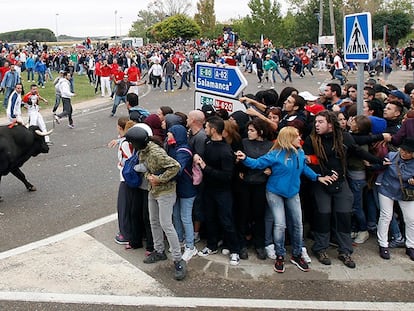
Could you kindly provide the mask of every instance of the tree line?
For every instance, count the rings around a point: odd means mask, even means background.
[[[250,0],[248,4],[250,12],[246,17],[235,17],[225,23],[217,22],[214,7],[214,0],[198,0],[196,7],[196,12],[193,17],[188,14],[191,9],[191,2],[187,0],[161,0],[151,1],[147,8],[138,12],[137,19],[132,25],[129,35],[148,38],[154,41],[163,41],[180,37],[185,39],[192,38],[216,38],[223,33],[223,28],[231,26],[241,39],[248,42],[258,42],[262,35],[272,41],[276,46],[297,46],[307,42],[318,42],[319,22],[323,21],[322,35],[332,35],[330,17],[333,16],[338,46],[343,42],[343,17],[348,14],[364,12],[370,12],[372,16],[374,40],[382,40],[384,26],[387,25],[387,43],[393,47],[397,46],[400,40],[407,37],[413,38],[412,29],[414,18],[414,6],[412,0],[373,0],[369,1],[361,0],[287,0],[288,4],[287,12],[282,13],[281,1],[275,0]],[[321,3],[323,9],[320,13]],[[331,6],[333,15],[330,11]]]

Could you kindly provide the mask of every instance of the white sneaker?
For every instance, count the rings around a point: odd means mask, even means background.
[[[193,247],[192,249],[185,247],[185,250],[182,256],[182,259],[187,262],[194,256],[198,253],[198,251],[196,247]]]
[[[359,232],[356,232],[352,231],[351,234],[351,239],[355,239],[357,237],[358,233]]]
[[[311,263],[311,259],[307,252],[307,251],[306,247],[302,247],[302,250],[301,255],[305,262],[307,263]]]
[[[369,232],[367,231],[359,231],[355,239],[354,238],[354,242],[358,244],[362,244],[368,240],[369,238]]]
[[[275,250],[274,248],[274,244],[269,244],[269,245],[265,247],[266,253],[268,258],[275,260],[276,258]]]
[[[240,259],[239,254],[235,253],[231,253],[233,254],[230,254],[230,259],[229,264],[234,266],[239,265]]]
[[[229,255],[230,254],[230,250],[226,248],[223,248],[221,252],[223,255]]]

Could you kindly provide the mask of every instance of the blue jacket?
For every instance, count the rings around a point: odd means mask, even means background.
[[[383,173],[378,176],[376,183],[378,186],[378,192],[387,197],[393,200],[402,200],[402,193],[399,180],[397,168],[397,162],[398,162],[400,169],[401,174],[404,188],[414,189],[414,186],[408,185],[408,179],[414,177],[414,159],[408,160],[402,160],[400,157],[399,152],[390,152],[386,157],[393,163],[388,166]]]
[[[35,62],[34,58],[30,57],[28,57],[26,61],[25,65],[27,69],[34,69],[35,65]]]
[[[302,149],[297,150],[297,154],[293,151],[286,157],[287,154],[285,150],[276,150],[271,151],[257,159],[253,159],[248,157],[242,162],[245,166],[255,169],[263,169],[270,167],[272,171],[271,175],[268,180],[266,187],[268,191],[286,198],[290,198],[294,196],[299,192],[300,186],[300,178],[302,174],[314,181],[316,181],[319,175],[306,165],[304,153]]]
[[[176,160],[181,166],[176,178],[177,186],[176,185],[177,195],[178,198],[189,198],[197,196],[197,188],[193,185],[192,178],[192,169],[193,155],[189,145],[187,141],[187,131],[185,127],[181,125],[174,125],[167,130],[173,134],[176,141],[172,148],[168,148],[168,155]]]

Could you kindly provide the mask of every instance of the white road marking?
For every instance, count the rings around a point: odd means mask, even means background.
[[[200,308],[204,307],[217,308],[239,308],[276,309],[321,310],[379,310],[410,311],[414,309],[414,303],[392,302],[378,302],[334,301],[285,300],[253,299],[213,298],[183,297],[158,297],[144,296],[140,297],[124,296],[102,295],[88,295],[66,294],[43,293],[23,292],[0,292],[0,300],[7,301],[18,301],[35,302],[58,303],[97,304],[102,304],[118,306],[145,306],[166,307],[189,308]]]
[[[58,234],[38,241],[34,242],[0,253],[0,260],[24,253],[55,242],[58,242],[73,236],[84,232],[113,221],[117,219],[117,213],[112,214],[86,224],[77,227]]]

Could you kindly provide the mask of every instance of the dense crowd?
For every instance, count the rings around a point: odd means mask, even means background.
[[[29,59],[33,58],[46,66],[38,81],[40,87],[49,67],[59,71],[69,80],[75,74],[87,74],[96,91],[100,82],[102,96],[115,96],[112,117],[121,100],[127,103],[129,118],[120,117],[117,123],[119,138],[109,143],[118,149],[120,183],[117,203],[119,231],[114,240],[128,248],[141,248],[145,239],[146,255],[143,262],[150,264],[167,259],[164,235],[167,239],[174,263],[175,279],[180,280],[185,277],[187,264],[193,256],[208,256],[219,252],[228,257],[230,265],[238,265],[240,260],[248,260],[251,247],[259,259],[273,258],[275,272],[285,272],[286,245],[291,244],[290,262],[303,271],[309,271],[311,259],[304,241],[305,235],[313,239],[312,253],[322,265],[332,264],[326,249],[333,244],[337,246],[339,259],[349,268],[356,268],[352,258],[353,244],[363,244],[373,235],[378,239],[379,255],[386,260],[390,258],[390,248],[405,247],[410,260],[414,260],[414,220],[412,194],[414,187],[414,83],[407,83],[402,90],[371,78],[365,82],[363,115],[357,115],[356,102],[357,85],[348,83],[341,71],[351,64],[345,64],[339,51],[334,56],[327,50],[312,45],[294,50],[244,45],[235,47],[225,43],[196,41],[178,41],[135,48],[104,45],[98,48],[75,51],[27,48],[23,51],[10,52],[2,48],[1,66],[19,67],[21,72],[26,70],[31,81]],[[153,88],[159,88],[164,79],[164,92],[174,91],[174,80],[178,73],[182,79],[180,87],[189,87],[197,60],[243,66],[245,70],[257,73],[259,88],[265,78],[270,84],[270,88],[239,98],[248,107],[246,112],[238,111],[231,114],[208,105],[187,114],[175,111],[166,104],[153,115],[139,107],[137,90],[129,92],[130,88],[140,85],[146,72]],[[292,81],[292,70],[300,78],[305,77],[305,68],[311,75],[316,61],[318,70],[331,70],[333,79],[338,79],[340,83],[327,83],[318,95],[288,86],[278,93],[273,88],[278,74],[283,82]],[[135,155],[138,160],[133,167],[142,180],[138,187],[129,186],[123,174],[124,164]],[[196,249],[201,237],[205,238],[207,246]],[[72,93],[71,84],[65,81],[65,92]],[[194,182],[201,170],[202,183]],[[8,92],[8,85],[2,83],[2,87]],[[28,53],[24,62],[21,55]],[[7,70],[0,76],[6,78]]]

